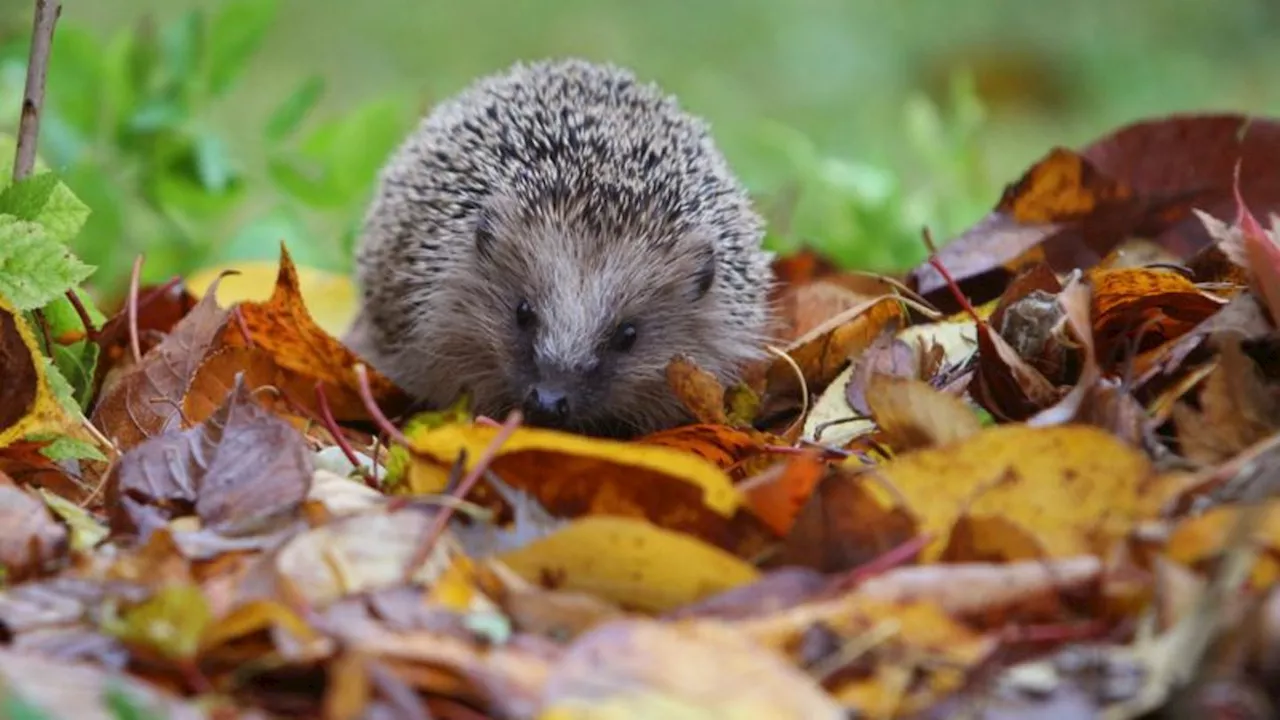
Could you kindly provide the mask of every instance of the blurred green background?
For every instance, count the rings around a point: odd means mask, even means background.
[[[136,253],[146,252],[146,280],[156,280],[234,258],[273,257],[282,238],[300,263],[346,271],[353,237],[379,163],[432,102],[517,59],[571,54],[626,64],[680,96],[687,107],[709,118],[722,146],[773,221],[770,243],[782,250],[813,243],[851,266],[898,269],[920,260],[919,227],[928,223],[940,239],[957,232],[990,208],[1002,187],[1053,145],[1077,146],[1137,118],[1193,109],[1273,113],[1280,108],[1280,84],[1268,77],[1279,58],[1280,3],[1273,0],[1075,0],[1066,4],[1002,0],[720,2],[589,0],[502,1],[368,0],[65,0],[53,54],[42,156],[94,211],[74,250],[99,269],[91,283],[100,292],[117,293]],[[18,113],[33,1],[0,0],[0,131],[13,132]]]

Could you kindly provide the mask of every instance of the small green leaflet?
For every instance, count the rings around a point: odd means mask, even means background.
[[[65,184],[61,182],[51,172],[43,172],[6,187],[0,194],[0,216],[11,216],[17,220],[34,222],[44,227],[52,239],[66,245],[79,233],[90,213],[88,206],[78,199]]]
[[[0,214],[0,293],[21,310],[30,310],[44,306],[84,280],[93,272],[94,268],[80,261],[41,223],[19,219],[12,215]]]

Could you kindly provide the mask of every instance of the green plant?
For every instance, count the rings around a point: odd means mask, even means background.
[[[338,270],[348,267],[349,248],[365,196],[379,165],[411,121],[409,104],[398,98],[378,98],[304,129],[324,91],[322,79],[309,77],[262,122],[265,151],[259,162],[249,162],[226,143],[210,119],[212,110],[227,99],[271,27],[278,6],[274,0],[224,0],[213,11],[193,10],[159,29],[146,20],[104,42],[65,13],[54,39],[39,150],[70,188],[94,210],[71,247],[98,271],[91,281],[100,295],[119,296],[135,255],[145,253],[144,280],[155,281],[213,263],[273,255],[283,239],[299,262]],[[0,48],[0,119],[17,119],[29,39],[23,38]]]
[[[792,251],[810,245],[843,265],[882,271],[897,270],[920,261],[926,253],[920,239],[921,228],[928,226],[939,240],[959,231],[988,211],[997,191],[986,172],[981,151],[986,118],[970,77],[961,74],[952,79],[950,106],[946,113],[924,94],[911,97],[904,106],[905,140],[919,161],[919,182],[910,182],[907,174],[856,160],[825,155],[810,139],[790,127],[774,124],[761,125],[758,149],[780,166],[790,168],[791,187],[773,194],[788,199],[772,224],[769,245],[778,252]]]

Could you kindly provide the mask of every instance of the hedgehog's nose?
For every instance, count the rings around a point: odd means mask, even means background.
[[[544,385],[535,385],[524,399],[523,409],[527,419],[531,424],[553,427],[563,426],[568,421],[570,410],[569,399],[563,391]]]

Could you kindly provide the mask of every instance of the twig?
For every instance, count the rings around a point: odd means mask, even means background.
[[[68,300],[75,310],[80,319],[85,330],[85,337],[90,341],[96,340],[98,332],[93,323],[86,308],[74,290],[67,290],[65,294]]]
[[[36,0],[31,43],[14,161],[13,176],[14,183],[29,176],[34,168],[37,151],[40,115],[43,104],[51,44],[56,23],[61,11],[61,0]]]
[[[468,473],[458,485],[452,496],[463,500],[472,490],[496,456],[501,447],[520,425],[523,419],[521,412],[517,409],[510,413],[501,428],[486,447]],[[405,568],[405,578],[410,579],[417,570],[430,556],[430,552],[439,536],[443,533],[453,512],[453,508],[446,506],[437,513],[429,530],[425,536],[424,541]]]
[[[138,324],[138,302],[139,282],[143,259],[143,255],[138,255],[135,259],[131,273],[127,303],[128,323],[130,344],[135,363],[141,363],[142,357],[140,346]]]
[[[389,439],[397,442],[406,447],[412,447],[408,439],[399,429],[395,427],[380,409],[373,396],[366,368],[363,363],[357,363],[354,367],[354,371],[357,377],[358,390],[362,400],[372,419],[379,428],[386,433]]]
[[[317,381],[314,386],[318,405],[323,423],[327,431],[333,436],[336,443],[355,470],[363,476],[366,484],[371,488],[377,490],[378,484],[375,478],[369,473],[365,472],[363,467],[349,443],[342,433],[333,415],[324,390],[322,381]]]

